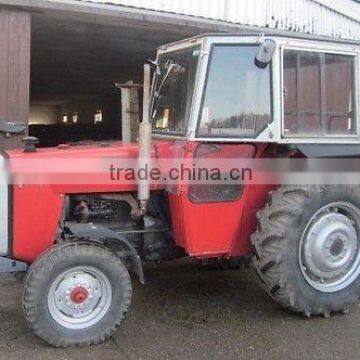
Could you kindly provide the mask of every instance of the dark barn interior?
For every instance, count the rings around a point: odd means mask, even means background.
[[[155,57],[157,47],[162,44],[194,35],[201,30],[188,28],[181,30],[177,27],[165,28],[160,26],[138,23],[127,24],[120,20],[106,21],[91,21],[77,17],[59,17],[37,14],[31,16],[31,57],[29,135],[39,137],[40,146],[54,146],[60,143],[87,140],[121,139],[121,91],[114,84],[131,81],[140,84],[142,80],[142,66],[145,60]]]

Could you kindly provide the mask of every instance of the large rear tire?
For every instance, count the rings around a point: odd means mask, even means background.
[[[272,193],[267,206],[258,213],[258,230],[252,235],[252,240],[256,253],[253,260],[254,265],[266,291],[271,297],[283,306],[296,312],[300,312],[308,316],[321,314],[327,317],[333,312],[341,311],[347,314],[350,305],[359,299],[360,289],[360,186],[283,186]]]
[[[26,278],[23,303],[26,320],[29,326],[37,335],[48,343],[56,347],[65,347],[79,345],[89,345],[101,343],[115,332],[116,328],[122,321],[131,301],[132,288],[129,273],[120,259],[106,248],[96,244],[86,243],[67,243],[54,246],[41,256],[31,267]]]

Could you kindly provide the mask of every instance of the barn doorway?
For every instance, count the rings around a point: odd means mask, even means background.
[[[32,30],[31,41],[31,57],[29,135],[39,137],[40,146],[55,146],[61,143],[85,141],[110,140],[122,139],[122,131],[121,90],[115,85],[131,82],[140,84],[142,80],[142,66],[145,60],[155,56],[157,47],[162,44],[193,35],[195,30],[182,32],[178,29],[165,32],[157,25],[123,24],[119,21],[110,23],[85,20],[80,18],[58,17],[33,13],[31,21]]]

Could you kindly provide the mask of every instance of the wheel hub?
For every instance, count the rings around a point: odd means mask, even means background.
[[[308,283],[318,290],[329,292],[337,291],[347,286],[359,275],[360,269],[360,256],[358,240],[358,229],[360,217],[360,212],[358,208],[348,203],[334,203],[326,206],[318,211],[310,220],[303,234],[300,245],[299,257],[301,270]]]
[[[48,299],[49,309],[51,314],[55,321],[68,328],[76,329],[88,327],[99,321],[104,315],[110,306],[111,300],[111,287],[109,281],[105,275],[97,269],[88,267],[80,267],[68,271],[58,277],[51,286]]]
[[[334,240],[333,241],[330,248],[330,252],[331,256],[338,256],[343,252],[344,248],[344,242],[340,235],[339,237],[338,237]]]
[[[88,299],[89,294],[87,289],[85,287],[79,286],[77,287],[76,287],[71,291],[70,296],[71,301],[76,304],[80,304],[84,302]]]

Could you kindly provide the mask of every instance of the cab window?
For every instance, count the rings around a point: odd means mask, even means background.
[[[283,91],[284,115],[284,137],[313,136],[328,136],[335,135],[340,136],[356,134],[355,83],[355,56],[308,51],[290,50],[284,50],[283,67],[284,86]]]
[[[258,45],[215,45],[212,50],[205,92],[203,99],[198,130],[198,135],[206,137],[228,137],[251,138],[255,137],[266,128],[272,119],[271,92],[271,64],[262,69],[256,66],[255,61]]]

